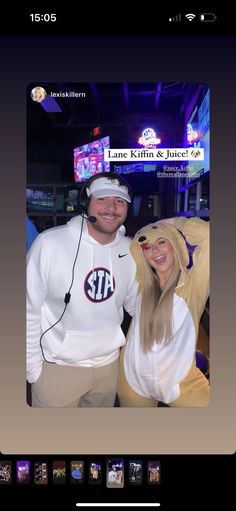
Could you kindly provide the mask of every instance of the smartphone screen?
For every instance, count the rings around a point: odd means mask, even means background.
[[[176,473],[181,466],[181,479],[192,489],[200,470],[206,486],[209,472],[217,473],[216,455],[225,464],[224,479],[235,462],[235,412],[234,404],[235,374],[235,352],[233,314],[234,293],[233,280],[235,255],[234,232],[235,177],[234,172],[234,133],[236,76],[234,66],[236,51],[235,31],[230,14],[223,9],[192,7],[165,10],[157,16],[150,6],[135,10],[131,24],[121,8],[115,19],[105,23],[104,31],[98,15],[64,5],[64,9],[22,8],[2,16],[0,46],[2,77],[0,85],[2,134],[1,163],[2,273],[0,382],[3,390],[0,400],[2,419],[0,426],[0,483],[6,493],[14,484],[22,496],[30,487],[41,499],[46,488],[53,492],[56,499],[68,498],[68,510],[82,503],[146,502],[169,503],[177,487]],[[127,264],[127,251],[119,248],[116,237],[109,244],[107,257],[101,262],[102,244],[93,242],[91,232],[100,234],[95,222],[88,220],[89,197],[86,183],[98,175],[112,172],[126,181],[132,193],[124,222],[125,236],[133,240],[139,230],[169,218],[199,219],[211,224],[210,249],[210,291],[203,305],[199,296],[199,284],[207,269],[205,265],[188,290],[183,310],[182,281],[175,287],[177,312],[173,322],[175,334],[181,331],[181,341],[172,352],[171,340],[166,346],[168,357],[159,358],[160,345],[143,349],[142,360],[136,349],[130,350],[130,365],[122,365],[122,355],[144,315],[138,313],[134,324],[129,306],[131,290],[124,289],[131,274]],[[73,227],[78,217],[84,227],[75,234],[73,248],[65,241],[51,257],[50,249],[40,253],[30,283],[34,291],[34,321],[42,317],[40,326],[33,330],[38,339],[38,345],[31,346],[32,380],[26,383],[26,260],[39,240]],[[197,403],[188,400],[191,393],[185,378],[192,370],[191,359],[199,377],[210,390],[208,398]],[[181,240],[187,247],[187,260],[183,271],[189,278],[198,258],[198,240],[193,236],[188,242],[186,233]],[[102,221],[110,225],[120,218],[120,201],[115,212],[106,209]],[[119,374],[133,391],[120,393],[116,384]],[[147,257],[152,241],[142,240],[139,249],[142,257]],[[91,248],[84,258],[80,235],[87,224],[85,246]],[[151,265],[150,279],[157,264],[164,265],[165,256]],[[117,314],[115,328],[110,332],[114,309],[110,309],[111,302]],[[148,305],[145,311],[146,318],[158,317]],[[106,385],[111,377],[115,382],[111,397]],[[169,385],[169,376],[179,360],[178,370]],[[155,361],[147,370],[146,361],[151,352]],[[96,17],[96,30],[91,29],[90,16]],[[190,318],[189,309],[192,305],[197,314]],[[142,283],[137,272],[137,284],[141,293]],[[97,384],[98,374],[102,381],[101,389]],[[200,510],[200,494],[195,498]],[[56,303],[56,314],[49,306]],[[17,29],[11,24],[14,17]]]

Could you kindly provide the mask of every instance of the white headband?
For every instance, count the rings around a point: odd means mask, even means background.
[[[102,198],[106,197],[115,196],[121,198],[130,203],[131,203],[131,199],[129,194],[128,189],[125,185],[120,185],[119,180],[112,180],[103,177],[92,182],[89,188],[86,188],[87,195],[89,198],[92,194],[96,198]]]

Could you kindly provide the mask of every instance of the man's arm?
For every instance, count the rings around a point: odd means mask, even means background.
[[[47,284],[48,262],[44,248],[44,244],[40,235],[39,235],[32,246],[28,254],[27,263],[27,343],[26,350],[27,380],[31,383],[35,382],[39,377],[41,372],[43,359],[40,344],[40,338],[42,333],[41,320],[41,310],[47,294]]]

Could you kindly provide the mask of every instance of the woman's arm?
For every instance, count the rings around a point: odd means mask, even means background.
[[[199,305],[201,301],[203,308],[209,295],[209,275],[210,271],[209,267],[210,233],[210,222],[194,217],[186,220],[181,230],[187,242],[196,247],[193,252],[193,265],[190,271],[194,279],[196,292],[198,297]]]

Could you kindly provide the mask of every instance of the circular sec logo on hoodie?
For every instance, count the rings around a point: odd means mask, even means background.
[[[85,279],[84,286],[84,290],[87,297],[91,302],[98,303],[104,301],[108,299],[113,295],[115,288],[115,281],[113,276],[113,286],[112,286],[110,273],[107,269],[102,267],[99,267],[89,272]]]

